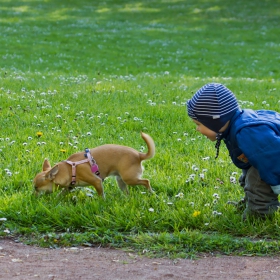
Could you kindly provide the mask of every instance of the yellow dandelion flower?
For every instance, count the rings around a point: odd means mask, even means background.
[[[196,211],[198,210],[194,211],[195,212],[191,215],[194,217],[196,217],[200,215],[201,213],[201,211]]]
[[[64,149],[60,149],[60,152],[65,153],[67,151]]]
[[[40,137],[44,134],[42,132],[38,132],[36,133],[37,137]]]

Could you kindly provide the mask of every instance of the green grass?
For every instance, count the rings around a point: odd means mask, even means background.
[[[243,108],[280,110],[279,93],[279,53],[280,39],[277,32],[279,27],[279,1],[156,1],[66,1],[1,1],[0,14],[1,31],[0,46],[0,219],[0,236],[11,236],[39,246],[108,245],[136,251],[150,256],[193,257],[202,252],[257,255],[272,254],[279,252],[280,214],[276,213],[272,219],[242,222],[240,213],[227,204],[227,200],[238,200],[243,197],[243,190],[229,179],[232,175],[238,181],[240,171],[232,164],[225,146],[221,147],[220,156],[216,161],[214,144],[197,133],[186,112],[185,103],[199,87],[210,81],[222,82],[235,93]],[[130,146],[138,150],[146,148],[139,131],[148,132],[156,142],[156,156],[145,163],[144,177],[149,178],[156,195],[146,194],[144,187],[130,187],[130,196],[123,195],[111,177],[104,182],[106,200],[99,199],[94,190],[79,189],[65,196],[55,194],[33,197],[32,179],[41,169],[44,158],[48,158],[52,164],[65,159],[74,152],[106,143],[116,143]],[[36,132],[43,132],[39,138]]]

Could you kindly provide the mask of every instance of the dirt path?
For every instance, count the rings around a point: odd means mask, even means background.
[[[118,250],[103,248],[97,248],[77,247],[57,249],[47,249],[30,246],[8,240],[0,239],[0,279],[7,279],[28,280],[32,279],[65,280],[88,279],[117,280],[145,280],[190,279],[194,280],[199,279],[213,279],[232,280],[237,279],[276,280],[280,279],[280,257],[236,257],[232,256],[214,257],[203,257],[198,260],[194,260],[178,259],[174,260],[164,259],[150,259],[133,253],[129,253]]]

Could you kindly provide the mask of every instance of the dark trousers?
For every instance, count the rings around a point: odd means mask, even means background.
[[[273,192],[270,186],[261,179],[258,170],[251,166],[247,171],[243,171],[243,173],[239,180],[240,185],[244,188],[245,195],[246,207],[244,215],[251,214],[259,214],[262,216],[269,214],[271,214],[277,210],[280,205],[278,199],[278,195]]]

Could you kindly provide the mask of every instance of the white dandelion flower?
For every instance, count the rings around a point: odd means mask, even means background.
[[[214,193],[213,196],[214,197],[218,199],[220,198],[218,194],[216,193]]]
[[[230,182],[232,183],[236,183],[236,178],[232,176],[230,176]]]
[[[195,165],[192,165],[192,170],[197,171],[200,169]]]
[[[194,179],[196,175],[195,174],[191,174],[189,177],[189,179],[194,180]]]
[[[176,195],[174,196],[178,198],[183,198],[184,196],[185,195],[181,192]]]

